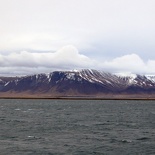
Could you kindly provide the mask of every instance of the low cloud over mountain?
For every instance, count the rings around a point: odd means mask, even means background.
[[[90,68],[107,71],[114,72],[128,72],[144,74],[154,74],[155,62],[155,60],[149,60],[145,62],[136,54],[123,55],[123,56],[108,60],[105,60],[103,55],[103,62],[102,59],[98,60],[93,59],[85,55],[80,53],[74,46],[70,45],[63,47],[55,52],[30,52],[28,51],[14,52],[6,54],[0,54],[1,75],[6,74],[12,74],[17,75],[30,74],[44,72],[49,72],[52,70],[70,70],[75,69]]]

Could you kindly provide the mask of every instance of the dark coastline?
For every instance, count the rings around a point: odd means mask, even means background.
[[[109,98],[95,97],[0,97],[0,99],[35,99],[33,100],[38,99],[53,100],[155,100],[155,98]]]

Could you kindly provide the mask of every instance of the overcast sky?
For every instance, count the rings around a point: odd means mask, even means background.
[[[0,74],[3,75],[30,74],[42,72],[49,72],[55,70],[63,70],[83,68],[89,68],[102,70],[112,72],[131,72],[143,74],[155,74],[155,0],[0,0]]]

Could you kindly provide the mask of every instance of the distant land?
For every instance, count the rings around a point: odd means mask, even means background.
[[[106,72],[88,69],[81,69],[83,70],[63,71],[56,71],[46,74],[37,74],[29,76],[15,77],[0,77],[0,98],[41,98],[62,99],[155,99],[155,75],[148,75],[128,74],[120,73],[114,74]]]

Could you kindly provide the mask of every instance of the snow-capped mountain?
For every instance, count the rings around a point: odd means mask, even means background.
[[[38,74],[29,76],[17,77],[0,77],[0,94],[9,96],[11,94],[24,94],[34,95],[39,94],[45,96],[72,96],[93,95],[91,96],[99,95],[101,96],[106,94],[107,95],[111,94],[112,95],[131,94],[135,95],[136,94],[155,94],[155,76],[149,75],[141,76],[143,75],[129,74],[130,75],[122,74],[113,74],[101,71],[86,69],[81,70],[65,71],[56,71],[46,74]]]

